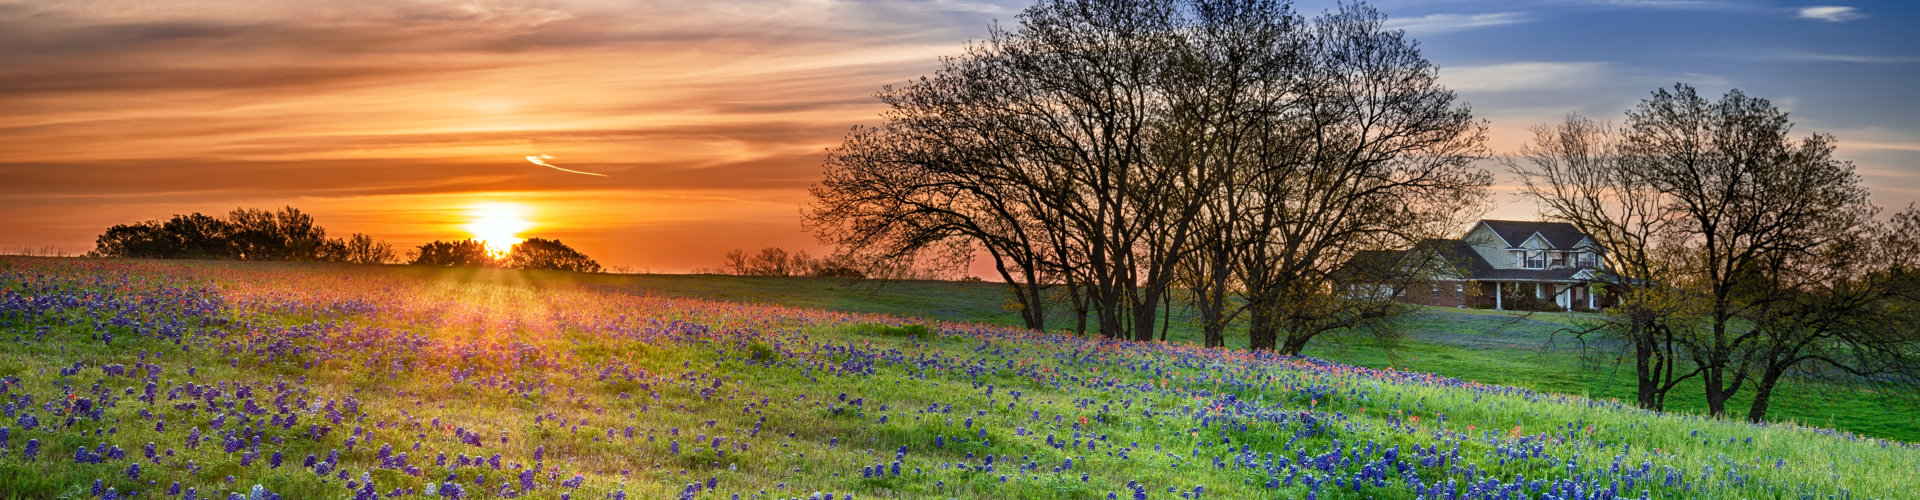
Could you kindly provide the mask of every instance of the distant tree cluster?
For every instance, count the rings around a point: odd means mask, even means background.
[[[867,277],[868,273],[855,265],[851,259],[845,256],[835,256],[824,258],[814,258],[804,251],[789,252],[783,248],[767,247],[754,254],[749,254],[744,250],[736,249],[726,253],[720,273],[747,276],[801,276],[860,279]]]
[[[87,255],[97,257],[181,259],[219,259],[265,261],[320,261],[366,263],[381,263],[395,261],[395,254],[390,245],[358,232],[346,238],[328,238],[325,229],[316,224],[312,216],[292,207],[285,207],[277,211],[237,208],[222,218],[202,214],[176,215],[166,221],[156,220],[112,226],[96,238],[96,248]]]
[[[494,256],[483,242],[470,239],[451,241],[434,241],[420,245],[412,253],[410,264],[417,265],[447,267],[500,267],[516,269],[597,273],[603,271],[603,267],[595,260],[557,240],[538,238],[531,238],[513,246],[505,256]]]

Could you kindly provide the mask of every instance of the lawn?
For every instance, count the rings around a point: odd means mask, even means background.
[[[1611,401],[1364,365],[1432,363],[1545,384],[1552,360],[1515,357],[1540,330],[1453,340],[1445,332],[1414,333],[1399,355],[1365,357],[1369,347],[1328,342],[1317,353],[1343,362],[1197,348],[1185,343],[1135,343],[1008,328],[990,285],[919,282],[868,290],[828,281],[695,277],[578,276],[491,270],[444,271],[392,267],[6,258],[0,272],[0,498],[815,498],[1728,498],[1902,498],[1920,461],[1920,448],[1900,442],[1796,425],[1761,426],[1645,412]],[[1536,352],[1573,356],[1558,344]]]

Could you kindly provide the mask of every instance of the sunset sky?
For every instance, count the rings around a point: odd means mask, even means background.
[[[65,1],[0,2],[0,227],[0,250],[44,246],[84,253],[105,226],[178,214],[291,205],[309,211],[336,236],[365,231],[404,250],[425,240],[466,238],[475,210],[518,203],[530,225],[519,236],[557,238],[608,264],[664,273],[716,265],[726,249],[777,246],[822,250],[797,222],[823,155],[853,125],[877,121],[876,89],[921,75],[1030,3],[955,0],[447,1]],[[1693,0],[1374,1],[1419,40],[1447,83],[1493,125],[1495,149],[1511,152],[1526,136],[1525,127],[1574,112],[1612,120],[1653,89],[1686,80],[1714,97],[1730,87],[1769,99],[1793,113],[1799,132],[1829,132],[1841,138],[1840,157],[1855,161],[1879,205],[1899,208],[1920,199],[1920,7],[1904,2],[1794,3]],[[1500,195],[1489,216],[1530,219],[1535,208]],[[1301,11],[1318,13],[1333,1],[1296,3]]]

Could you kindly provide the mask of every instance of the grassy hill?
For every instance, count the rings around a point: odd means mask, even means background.
[[[0,498],[248,498],[924,498],[1896,498],[1906,496],[1920,447],[1841,432],[1791,425],[1757,426],[1640,411],[1612,402],[1423,373],[1169,344],[1120,342],[1007,328],[995,286],[978,284],[899,283],[875,292],[818,280],[651,276],[631,277],[326,265],[11,259],[0,267]],[[1496,328],[1436,312],[1395,359],[1365,345],[1324,344],[1323,350],[1368,363],[1466,367],[1501,359],[1515,366],[1477,369],[1482,375],[1524,377],[1522,351],[1557,357],[1578,352],[1529,341],[1551,327]],[[1478,339],[1447,333],[1448,327],[1483,333]]]

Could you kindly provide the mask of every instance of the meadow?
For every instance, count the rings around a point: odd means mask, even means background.
[[[990,284],[901,283],[879,291],[824,281],[699,277],[575,276],[500,270],[438,270],[376,266],[2,258],[0,270],[0,498],[1583,498],[1904,498],[1920,461],[1920,449],[1910,443],[1791,423],[1763,426],[1641,411],[1613,400],[1367,365],[1470,366],[1459,352],[1518,363],[1504,335],[1467,340],[1416,331],[1393,357],[1357,344],[1327,343],[1316,354],[1358,360],[1357,364],[1165,343],[1124,342],[1007,327]],[[1501,330],[1516,322],[1560,319],[1492,317],[1486,325],[1448,319],[1434,329]],[[1556,343],[1531,346],[1542,356],[1576,356]],[[1481,368],[1487,377],[1537,378],[1528,372]]]

